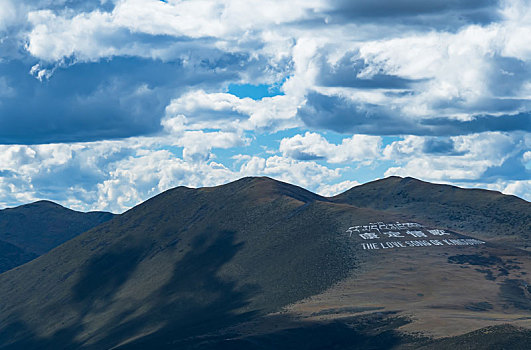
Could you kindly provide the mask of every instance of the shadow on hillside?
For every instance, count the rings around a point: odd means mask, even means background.
[[[88,263],[81,273],[81,277],[72,289],[72,299],[75,305],[79,310],[82,317],[88,314],[101,311],[105,308],[122,286],[130,277],[141,260],[142,254],[141,246],[114,251],[92,258]]]
[[[28,325],[16,320],[4,327],[0,334],[0,349],[99,349],[110,348],[123,343],[123,349],[174,348],[173,342],[215,331],[253,317],[257,312],[237,313],[235,311],[247,305],[250,297],[258,291],[256,287],[237,288],[234,282],[221,279],[218,275],[220,268],[234,257],[243,245],[234,243],[234,232],[210,232],[206,231],[193,242],[191,251],[175,264],[171,279],[139,305],[133,305],[120,312],[110,312],[113,298],[134,271],[146,251],[141,247],[111,252],[94,258],[88,262],[78,283],[73,288],[70,302],[79,312],[78,319],[49,338],[39,338]],[[97,312],[102,325],[94,334],[94,338],[89,344],[80,342],[84,331],[83,319],[87,314]],[[132,342],[127,341],[138,334],[145,334],[149,329],[158,331]],[[17,339],[15,343],[8,345],[13,339]]]
[[[281,319],[269,320],[269,323],[281,325],[288,321],[289,325],[285,328],[270,332],[249,335],[241,334],[228,334],[224,333],[191,342],[183,342],[176,348],[183,349],[201,349],[208,350],[213,349],[236,350],[273,349],[288,349],[292,350],[307,349],[390,349],[400,344],[422,341],[426,338],[404,336],[397,331],[398,327],[407,324],[409,320],[396,316],[392,313],[383,313],[379,312],[367,315],[345,318],[340,321],[301,321],[291,318],[282,320],[283,316],[277,316]]]

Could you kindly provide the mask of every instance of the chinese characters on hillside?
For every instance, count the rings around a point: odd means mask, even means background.
[[[459,238],[453,238],[451,233],[445,231],[440,229],[428,229],[417,223],[401,223],[399,222],[386,224],[382,222],[377,222],[366,225],[354,226],[350,227],[345,231],[351,236],[359,237],[362,241],[361,245],[364,250],[374,250],[413,247],[443,246],[447,245],[454,246],[460,246],[484,244],[485,242],[477,239]]]

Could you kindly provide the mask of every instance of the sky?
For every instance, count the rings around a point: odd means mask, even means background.
[[[394,175],[415,177],[426,181],[494,190],[531,200],[531,2],[479,0],[215,0],[0,0],[0,209],[47,198],[75,210],[104,210],[120,213],[165,190],[177,186],[202,187],[222,184],[246,176],[266,176],[289,182],[329,197],[362,183]]]

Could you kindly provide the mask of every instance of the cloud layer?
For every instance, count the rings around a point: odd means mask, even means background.
[[[330,195],[356,183],[389,175],[410,175],[433,181],[496,189],[531,199],[530,187],[531,75],[531,7],[527,1],[425,1],[409,0],[387,1],[299,0],[295,1],[221,0],[168,1],[144,0],[40,0],[26,1],[0,0],[0,206],[13,205],[45,197],[81,209],[95,208],[121,211],[169,187],[179,185],[199,186],[219,184],[245,175],[270,175]]]

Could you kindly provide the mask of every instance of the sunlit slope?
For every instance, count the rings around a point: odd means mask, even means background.
[[[392,213],[399,213],[410,219],[419,221],[436,226],[440,226],[477,237],[493,239],[496,241],[517,244],[520,248],[531,249],[531,203],[515,196],[505,195],[498,192],[479,189],[464,189],[453,186],[428,183],[412,178],[403,178],[394,176],[355,187],[330,199],[337,203],[346,203],[357,206],[371,208]]]

